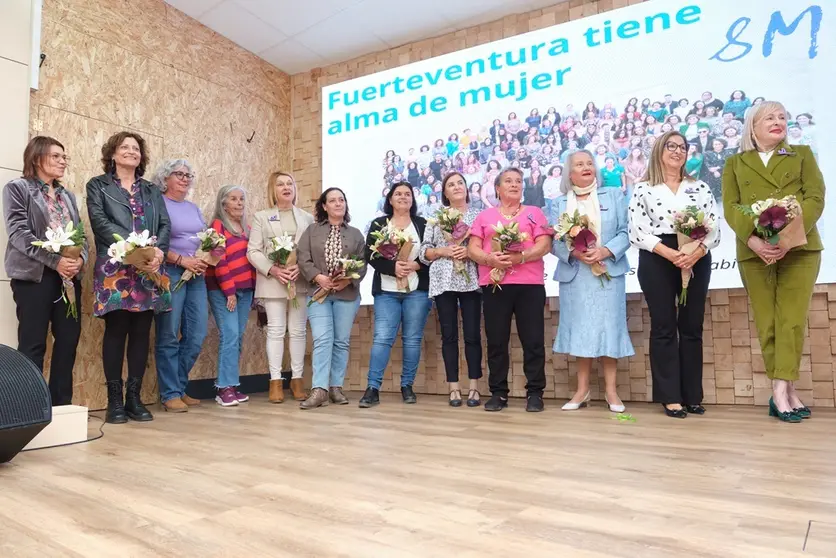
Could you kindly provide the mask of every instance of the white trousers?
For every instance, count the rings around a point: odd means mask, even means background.
[[[281,379],[282,365],[284,353],[284,340],[286,332],[289,332],[289,345],[291,361],[292,378],[302,378],[306,345],[306,297],[299,295],[296,300],[298,307],[294,308],[293,302],[286,299],[264,299],[263,302],[268,322],[266,347],[271,381]]]

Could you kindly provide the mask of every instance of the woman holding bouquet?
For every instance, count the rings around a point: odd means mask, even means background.
[[[366,272],[365,257],[365,242],[362,232],[357,228],[349,226],[350,216],[344,192],[340,189],[332,187],[325,190],[316,202],[315,209],[316,222],[306,229],[299,242],[299,265],[302,276],[313,285],[311,290],[318,287],[321,291],[315,300],[309,297],[308,314],[313,340],[312,364],[313,368],[312,390],[308,398],[299,405],[303,409],[311,409],[332,403],[342,405],[349,403],[342,389],[349,358],[350,338],[354,320],[360,305],[360,283]],[[363,266],[358,270],[345,270],[345,259],[361,260]],[[350,273],[354,278],[345,278]]]
[[[312,215],[296,207],[297,192],[295,181],[288,172],[277,171],[270,174],[267,187],[269,208],[256,213],[250,234],[247,255],[250,262],[257,270],[255,297],[262,301],[267,317],[267,353],[270,372],[269,402],[280,403],[284,402],[283,381],[281,377],[285,334],[289,331],[290,341],[289,345],[292,371],[291,390],[295,400],[302,401],[306,399],[303,377],[304,361],[306,346],[306,310],[305,295],[307,291],[307,283],[301,275],[298,264],[280,265],[270,258],[273,238],[289,235],[296,246],[303,233],[314,221]]]
[[[186,390],[190,372],[198,358],[205,338],[208,332],[208,309],[206,284],[203,275],[207,268],[208,263],[194,256],[201,242],[197,235],[207,228],[201,211],[194,203],[186,199],[193,184],[194,174],[191,166],[185,159],[165,160],[155,172],[152,181],[164,194],[163,198],[171,223],[170,242],[166,256],[164,268],[171,281],[171,312],[161,314],[156,317],[155,357],[161,402],[164,410],[174,412],[186,412],[190,406],[198,405],[200,401],[187,395]],[[187,270],[194,276],[181,285],[180,281]]]
[[[703,343],[702,338],[705,304],[711,272],[711,258],[709,251],[719,244],[720,232],[716,222],[715,201],[707,184],[689,177],[685,168],[689,144],[681,132],[667,132],[654,145],[647,170],[642,182],[636,184],[629,206],[629,236],[632,244],[639,248],[638,279],[648,305],[651,320],[650,357],[653,382],[653,401],[661,403],[668,417],[685,418],[688,413],[704,415],[702,379],[703,359]],[[694,246],[680,250],[672,216],[693,206],[704,215],[704,232]],[[691,277],[687,289],[687,303],[678,306],[677,300],[682,295],[683,275]]]
[[[627,200],[619,190],[599,186],[599,173],[591,152],[583,150],[570,155],[561,186],[562,197],[558,199],[549,222],[559,223],[562,215],[585,215],[589,222],[589,230],[595,235],[595,247],[584,251],[580,246],[569,247],[564,239],[556,238],[552,248],[558,260],[554,278],[560,285],[560,318],[553,350],[557,353],[565,353],[576,357],[578,362],[578,388],[572,399],[563,406],[563,410],[576,410],[586,405],[590,395],[589,381],[592,359],[600,358],[603,366],[605,383],[605,399],[611,412],[624,412],[625,408],[617,393],[616,386],[617,359],[632,356],[634,352],[627,329],[625,273],[630,269],[626,254],[630,246],[627,228]]]
[[[750,297],[767,375],[773,381],[773,396],[770,401],[770,415],[788,422],[797,422],[812,415],[798,395],[793,382],[798,379],[806,321],[815,282],[820,268],[823,246],[816,224],[822,214],[825,200],[825,187],[822,174],[809,147],[800,145],[789,146],[787,142],[787,114],[781,103],[764,101],[747,112],[741,142],[741,152],[726,161],[722,182],[725,216],[736,237],[737,256],[742,281]],[[793,194],[799,205],[806,242],[787,251],[784,241],[774,245],[755,234],[752,217],[740,212],[738,204],[749,205],[771,198],[778,199]]]
[[[386,198],[383,216],[372,221],[366,240],[365,258],[375,270],[372,287],[374,298],[374,335],[370,358],[367,388],[359,403],[361,409],[379,405],[379,392],[398,329],[402,327],[403,365],[401,376],[401,392],[404,403],[416,403],[417,399],[413,386],[420,360],[423,335],[431,304],[428,297],[429,281],[429,268],[419,260],[420,241],[425,232],[426,220],[417,215],[417,206],[408,182],[395,183]],[[399,244],[378,240],[385,232],[388,238],[396,237]]]
[[[76,304],[80,302],[81,292],[79,274],[88,258],[88,245],[85,238],[79,258],[62,255],[31,244],[46,239],[47,230],[67,227],[71,223],[76,227],[80,226],[80,217],[74,194],[63,186],[61,182],[69,161],[62,144],[52,137],[36,136],[30,141],[24,151],[23,177],[8,182],[3,191],[3,210],[8,240],[5,257],[5,272],[10,277],[18,322],[18,350],[26,356],[42,371],[47,345],[48,330],[52,331],[53,340],[49,386],[53,406],[71,405],[73,392],[73,370],[80,333],[80,320],[70,315],[63,293],[68,286],[74,290]]]
[[[237,389],[240,385],[239,365],[244,335],[252,307],[256,277],[255,270],[247,259],[249,228],[246,211],[246,192],[241,186],[227,185],[220,189],[217,196],[211,227],[226,242],[222,254],[215,265],[207,268],[206,279],[209,301],[219,334],[216,389],[217,388],[216,402],[223,407],[235,406],[250,399]]]
[[[472,225],[467,255],[479,265],[479,284],[483,289],[483,301],[491,398],[485,405],[485,411],[500,411],[508,405],[509,386],[507,378],[510,366],[509,346],[512,316],[516,321],[517,331],[522,345],[527,396],[526,411],[537,412],[544,410],[543,393],[546,384],[545,371],[544,322],[542,315],[545,304],[544,269],[543,257],[551,248],[551,233],[545,216],[539,207],[522,205],[523,172],[512,167],[504,170],[498,177],[495,185],[500,205],[481,212]],[[501,249],[496,228],[499,224],[509,231],[509,237],[515,237],[513,242]]]
[[[420,260],[429,266],[430,281],[429,296],[435,300],[442,337],[442,352],[450,394],[449,405],[460,408],[462,400],[459,384],[458,313],[461,309],[469,384],[467,404],[470,408],[480,405],[480,396],[477,383],[482,374],[481,317],[481,295],[479,290],[477,266],[467,255],[467,235],[479,211],[469,207],[470,197],[464,177],[458,173],[447,175],[442,184],[442,206],[458,211],[461,220],[449,231],[441,230],[445,223],[434,222],[426,229],[420,251]]]
[[[94,272],[94,315],[105,320],[105,331],[102,341],[103,363],[107,385],[108,403],[106,421],[110,423],[126,423],[128,418],[138,421],[150,421],[154,418],[141,402],[140,393],[150,345],[150,328],[155,314],[170,311],[171,294],[166,287],[169,278],[163,276],[161,287],[145,275],[158,273],[168,250],[171,227],[165,203],[159,189],[143,177],[149,158],[144,138],[134,132],[120,132],[110,137],[102,148],[102,163],[104,174],[93,178],[87,183],[87,210],[95,239],[97,256]],[[116,234],[126,239],[133,231],[141,234],[144,230],[156,238],[155,258],[149,262],[134,266],[111,261],[108,252]],[[122,372],[127,341],[128,377],[124,400],[122,392]]]

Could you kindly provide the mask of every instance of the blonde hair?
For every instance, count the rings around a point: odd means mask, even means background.
[[[267,187],[268,201],[269,207],[275,207],[277,204],[277,199],[275,189],[276,180],[281,176],[289,177],[293,184],[294,192],[292,203],[295,207],[297,200],[297,193],[298,195],[295,179],[289,172],[278,170],[270,174]]]
[[[755,125],[768,115],[774,112],[782,111],[786,116],[786,109],[782,103],[774,101],[763,101],[758,105],[749,109],[745,117],[743,129],[741,133],[740,148],[740,152],[757,151],[758,147],[755,135]]]
[[[680,171],[680,179],[683,181],[694,181],[694,179],[686,174],[685,169],[688,153],[691,145],[683,134],[677,131],[669,131],[660,136],[653,146],[651,151],[649,163],[646,171],[641,181],[646,182],[651,186],[656,186],[664,183],[664,171],[662,163],[662,157],[665,146],[670,138],[675,136],[681,138],[685,144],[686,151]]]

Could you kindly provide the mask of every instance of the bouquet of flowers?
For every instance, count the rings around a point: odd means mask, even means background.
[[[40,247],[47,251],[75,260],[81,256],[85,238],[83,227],[81,223],[76,227],[71,220],[64,228],[56,227],[48,229],[45,234],[47,239],[43,241],[33,241],[32,245]],[[67,305],[67,315],[78,320],[78,311],[73,280],[62,278],[63,286],[62,298]]]
[[[686,255],[692,255],[700,246],[702,241],[711,231],[715,226],[711,219],[706,216],[704,212],[696,206],[687,206],[684,211],[676,211],[673,216],[674,229],[677,235],[679,251]],[[687,305],[687,289],[693,273],[692,269],[681,269],[682,288],[679,298],[679,305]]]
[[[209,265],[214,266],[218,264],[225,251],[226,243],[226,238],[211,227],[204,231],[198,232],[197,236],[200,241],[200,245],[195,254],[196,258],[205,262]],[[186,269],[175,286],[174,290],[178,289],[184,284],[192,279],[195,274]]]
[[[155,247],[157,240],[156,236],[151,236],[148,230],[143,230],[142,233],[131,232],[126,240],[117,234],[113,235],[116,241],[109,248],[107,253],[111,263],[119,263],[136,267],[140,265],[147,265],[155,259],[156,255]],[[140,272],[140,275],[149,279],[163,291],[169,291],[170,286],[168,277],[158,272]]]
[[[491,248],[493,252],[512,253],[518,253],[523,251],[523,242],[528,239],[528,234],[520,231],[518,222],[512,222],[506,226],[498,222],[492,227],[495,233],[491,240]],[[496,288],[501,288],[500,284],[506,274],[506,270],[503,269],[493,268],[490,273],[490,278],[493,285],[493,290],[495,293]]]
[[[344,280],[353,280],[360,279],[360,272],[365,264],[365,260],[361,257],[357,256],[351,256],[339,259],[337,267],[331,272],[330,277],[333,282]],[[306,306],[310,307],[315,302],[322,303],[332,291],[331,289],[325,289],[319,286],[312,295],[311,299]]]
[[[443,206],[436,213],[434,217],[428,220],[429,223],[437,225],[441,231],[444,238],[447,243],[452,246],[461,246],[466,242],[470,235],[470,228],[464,221],[464,214],[460,211],[454,208]],[[464,261],[453,259],[453,265],[454,271],[462,275],[469,282],[469,275],[466,270],[466,265]]]
[[[560,217],[558,222],[554,227],[555,236],[560,240],[565,242],[570,251],[575,250],[583,254],[596,247],[598,240],[595,234],[591,229],[589,220],[586,215],[581,215],[577,209],[573,214],[563,213]],[[608,273],[605,262],[595,262],[589,267],[594,276],[598,277],[602,284],[605,279],[609,281],[611,277]]]
[[[381,257],[393,261],[407,261],[414,245],[408,234],[394,226],[389,220],[386,225],[378,230],[371,232],[371,236],[375,239],[375,243],[371,246],[372,258]],[[399,289],[408,292],[409,289],[407,276],[402,278],[397,278],[397,285]]]
[[[297,261],[296,245],[293,237],[284,232],[281,236],[271,238],[271,246],[268,254],[268,258],[281,268],[295,265]],[[292,302],[294,309],[298,307],[296,287],[295,282],[291,281],[286,284],[288,293],[288,297]]]
[[[777,245],[786,250],[806,244],[807,240],[803,225],[802,212],[801,207],[795,196],[790,195],[780,199],[770,198],[762,201],[758,201],[751,205],[735,205],[736,209],[745,215],[752,218],[755,228],[755,233],[772,245]]]

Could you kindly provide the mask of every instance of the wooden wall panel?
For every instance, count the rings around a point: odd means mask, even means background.
[[[315,198],[321,190],[321,87],[511,36],[637,3],[642,0],[571,0],[546,9],[506,17],[497,21],[365,56],[293,76],[292,85],[293,170],[307,200]],[[767,403],[771,390],[764,368],[747,298],[743,290],[711,290],[705,318],[704,375],[705,399],[707,403],[762,405]],[[804,400],[819,406],[834,407],[834,372],[831,358],[836,352],[836,285],[818,287],[812,304],[799,386]],[[652,383],[649,368],[649,314],[641,295],[628,295],[628,326],[637,355],[618,363],[618,392],[627,401],[649,401],[652,396]],[[437,319],[433,311],[427,326],[415,391],[447,395]],[[362,307],[352,336],[351,355],[347,384],[352,389],[364,389],[373,329],[373,308]],[[576,387],[576,362],[564,355],[551,354],[547,363],[547,397],[568,398]],[[522,370],[522,354],[518,338],[512,337],[512,396],[523,396],[525,380]],[[386,372],[383,390],[398,391],[401,354],[399,342]],[[543,313],[547,323],[545,344],[548,350],[552,346],[558,321],[557,300],[553,298]],[[603,376],[592,385],[593,397],[602,398]],[[487,393],[487,385],[482,380],[482,394]]]
[[[52,135],[64,143],[72,159],[65,183],[77,195],[85,216],[84,189],[89,178],[100,173],[100,148],[109,135],[125,128],[141,133],[147,141],[152,156],[146,178],[163,158],[187,158],[198,174],[190,198],[210,217],[218,188],[231,183],[245,186],[250,193],[248,209],[253,212],[264,207],[266,177],[273,169],[290,167],[290,77],[159,0],[100,0],[45,0],[42,51],[48,56],[41,70],[41,88],[30,97],[30,132]],[[85,275],[82,308],[82,335],[75,374],[75,401],[96,408],[106,403],[101,358],[102,321],[92,317],[92,274]],[[245,374],[264,373],[267,369],[262,333],[252,320],[245,338],[247,345],[241,371]],[[210,317],[210,334],[191,378],[215,378],[217,333]],[[143,392],[146,400],[153,400],[156,392],[155,364],[151,354]]]

